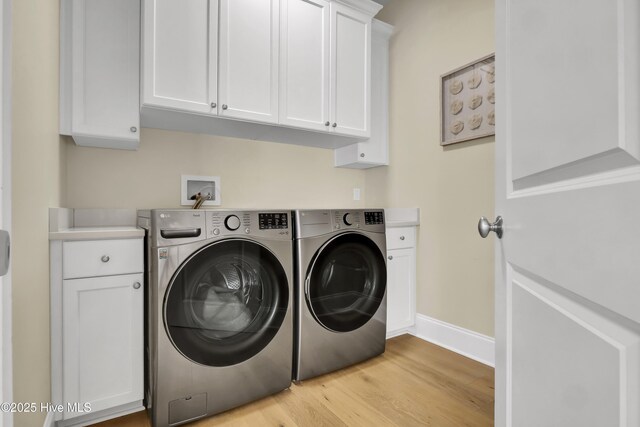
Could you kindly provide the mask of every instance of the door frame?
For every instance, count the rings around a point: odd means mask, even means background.
[[[11,112],[12,102],[11,84],[12,22],[12,0],[3,0],[0,9],[0,20],[2,24],[2,30],[0,34],[0,49],[2,61],[0,87],[0,92],[2,103],[0,107],[0,160],[1,164],[0,189],[0,228],[11,232],[11,140],[12,130],[11,126],[12,116]],[[0,346],[0,397],[3,402],[13,402],[12,349],[12,313],[11,268],[6,276],[0,278],[0,325],[1,329]],[[0,421],[0,426],[9,427],[13,425],[13,417],[11,412],[3,412]]]

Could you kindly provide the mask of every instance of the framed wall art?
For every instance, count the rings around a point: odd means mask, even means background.
[[[490,54],[441,76],[441,146],[462,142],[495,134],[495,54]]]

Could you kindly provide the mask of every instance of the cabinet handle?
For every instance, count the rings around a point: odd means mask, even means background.
[[[130,130],[132,133],[136,133],[137,131],[137,127],[133,126],[131,128],[130,126]]]
[[[135,289],[139,289],[141,286],[140,282],[134,282],[133,287]]]
[[[101,257],[101,261],[104,263],[105,263],[109,262],[110,258],[108,255],[104,255]]]
[[[330,122],[328,121],[326,121],[325,124],[325,126],[330,126]]]
[[[393,260],[393,256],[391,255],[389,255],[388,258],[389,260]]]
[[[334,128],[338,127],[337,126],[337,123],[333,123],[332,126]]]
[[[365,153],[361,153],[360,156],[360,157],[364,158],[365,157]]]
[[[400,240],[404,241],[405,240],[405,236],[400,236]]]
[[[222,107],[223,110],[227,110],[228,108],[229,107],[225,104],[223,104]]]
[[[214,102],[211,103],[211,108],[216,108],[217,106],[218,105]]]

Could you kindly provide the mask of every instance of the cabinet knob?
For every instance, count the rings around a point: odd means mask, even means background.
[[[130,126],[130,130],[132,133],[136,133],[137,131],[137,127],[133,126],[131,128]]]
[[[400,240],[404,241],[405,240],[405,236],[400,236]]]
[[[222,107],[223,110],[227,110],[228,108],[229,107],[225,104],[223,104]]]
[[[389,260],[393,260],[393,256],[391,255],[389,255],[388,258]]]
[[[364,158],[365,157],[365,153],[361,153],[360,156],[360,157]]]
[[[332,125],[333,128],[336,128],[337,127],[337,123],[334,122]]]
[[[109,262],[110,258],[108,255],[104,255],[101,257],[101,261],[104,263],[105,263]]]
[[[217,108],[217,104],[214,102],[211,103],[211,108]]]
[[[140,282],[134,282],[133,287],[135,289],[139,289],[141,286]]]
[[[328,121],[326,121],[325,124],[325,126],[330,126],[330,122]]]

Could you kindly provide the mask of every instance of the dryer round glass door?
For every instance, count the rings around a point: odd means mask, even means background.
[[[255,242],[237,239],[218,242],[202,248],[183,263],[173,277],[165,294],[164,309],[165,328],[175,348],[191,361],[210,366],[229,366],[245,361],[263,350],[277,333],[287,313],[289,296],[287,276],[281,264],[269,250]]]
[[[386,286],[386,266],[384,258],[379,248],[372,240],[361,234],[347,233],[335,237],[318,250],[310,266],[305,284],[306,303],[317,321],[327,329],[338,332],[348,332],[358,329],[370,320],[376,313],[384,297]]]

